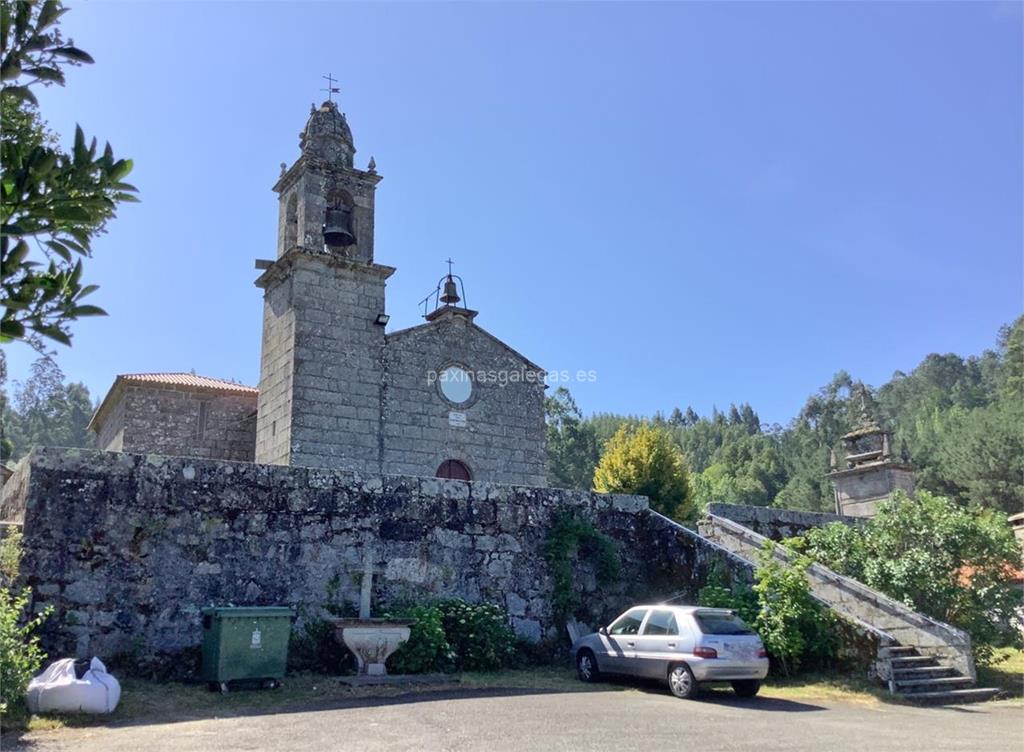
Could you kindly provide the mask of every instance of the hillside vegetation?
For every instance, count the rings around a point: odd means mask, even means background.
[[[702,417],[691,408],[676,408],[649,417],[600,413],[584,418],[567,390],[561,387],[547,401],[548,427],[549,483],[559,486],[589,488],[603,448],[623,425],[633,426],[647,421],[666,430],[681,450],[688,468],[693,501],[698,510],[711,501],[817,511],[833,511],[833,495],[827,478],[832,450],[842,459],[840,438],[862,420],[862,391],[875,418],[895,432],[895,447],[918,467],[918,486],[964,504],[992,507],[1009,514],[1024,510],[1024,316],[999,331],[996,348],[975,356],[931,353],[910,374],[897,371],[889,381],[877,387],[862,384],[843,370],[808,399],[802,409],[786,426],[763,424],[751,405],[744,402]]]

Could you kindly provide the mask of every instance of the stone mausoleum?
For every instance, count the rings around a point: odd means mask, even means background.
[[[280,203],[276,259],[256,261],[264,303],[259,389],[188,373],[119,375],[91,422],[100,450],[248,461],[257,463],[485,481],[534,486],[545,485],[544,370],[474,323],[478,312],[467,308],[460,278],[450,273],[440,281],[422,325],[386,333],[385,284],[396,268],[377,263],[374,257],[374,199],[379,176],[372,157],[365,170],[354,167],[355,146],[346,117],[330,99],[312,110],[300,140],[301,156],[282,172],[274,188]]]
[[[894,492],[900,490],[912,496],[915,490],[915,472],[904,449],[899,458],[892,451],[892,433],[878,425],[874,419],[866,416],[859,426],[842,437],[845,454],[845,467],[838,467],[835,456],[832,457],[832,471],[829,476],[834,492],[836,514],[852,517],[873,517],[880,503],[891,497]]]

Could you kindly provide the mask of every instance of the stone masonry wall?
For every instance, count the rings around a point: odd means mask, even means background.
[[[733,521],[748,528],[765,537],[776,541],[802,534],[808,530],[835,522],[851,525],[861,525],[866,521],[861,518],[832,514],[719,503],[712,503],[707,506],[706,513]]]
[[[577,570],[577,583],[595,623],[648,596],[662,598],[682,589],[693,593],[706,556],[695,539],[652,546],[649,541],[666,534],[643,498],[400,476],[363,476],[340,471],[79,450],[37,449],[23,462],[2,506],[5,519],[24,521],[25,550],[22,573],[35,592],[35,608],[53,605],[56,611],[45,627],[45,645],[52,655],[135,655],[141,666],[172,663],[175,655],[194,648],[200,640],[200,608],[212,604],[291,605],[307,616],[318,614],[331,598],[336,605],[357,603],[364,557],[369,556],[380,575],[374,580],[374,608],[396,599],[450,596],[501,602],[509,611],[516,631],[532,640],[555,634],[550,607],[551,581],[543,551],[552,516],[560,509],[576,510],[617,541],[624,567],[619,583],[598,587],[595,574],[584,562]]]
[[[252,461],[255,438],[254,414],[256,407],[256,395],[218,394],[184,388],[140,386],[126,386],[118,408],[124,415],[114,420],[123,424],[120,443],[100,444],[102,448],[135,452],[242,461]]]
[[[95,438],[95,447],[109,451],[124,451],[124,441],[126,401],[123,397],[117,401],[107,415],[102,424],[102,428]]]
[[[388,336],[386,346],[383,435],[383,466],[388,472],[432,476],[445,459],[461,460],[470,468],[473,477],[495,482],[540,486],[546,485],[545,464],[544,384],[539,376],[534,367],[459,314],[449,314],[433,322]],[[428,373],[437,374],[450,365],[459,365],[475,377],[471,397],[465,405],[453,405],[442,396],[437,382],[430,383]],[[462,416],[464,423],[449,419],[454,412]]]
[[[295,320],[294,311],[290,304],[292,282],[286,281],[266,291],[264,301],[258,408],[255,442],[255,461],[265,464],[288,464],[290,457],[294,331]]]
[[[882,465],[860,467],[834,473],[830,476],[840,508],[846,515],[866,518],[874,515],[880,503],[890,497],[893,492],[901,490],[912,496],[915,489],[915,474],[910,468],[882,464]]]
[[[392,268],[294,251],[277,261],[265,280],[269,307],[279,307],[292,324],[281,323],[270,335],[274,341],[265,347],[260,389],[281,389],[290,377],[291,391],[270,395],[261,402],[258,436],[262,448],[257,456],[260,461],[287,462],[295,466],[337,468],[362,472],[380,471],[379,425],[384,329],[374,321],[384,310],[384,282]],[[288,455],[283,457],[280,444],[273,439],[273,412],[287,401]]]
[[[124,671],[190,674],[201,638],[200,609],[208,605],[288,605],[297,608],[300,620],[326,615],[326,606],[354,612],[366,556],[375,566],[373,605],[376,614],[391,601],[450,596],[503,603],[517,632],[528,639],[563,638],[553,625],[550,604],[552,583],[544,552],[552,519],[560,510],[573,510],[615,540],[623,568],[617,582],[599,585],[591,563],[575,561],[575,585],[585,609],[579,616],[595,627],[640,602],[693,603],[712,570],[726,574],[733,583],[751,581],[750,561],[648,509],[645,498],[401,476],[359,475],[341,471],[67,449],[35,449],[17,468],[0,495],[0,521],[23,524],[25,552],[21,574],[34,593],[33,609],[55,607],[43,630],[43,647],[53,656],[121,658]],[[847,640],[852,645],[863,638],[864,629]]]

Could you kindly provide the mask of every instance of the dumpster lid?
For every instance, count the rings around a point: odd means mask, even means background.
[[[229,606],[227,607],[207,607],[202,609],[202,614],[222,618],[280,617],[290,617],[294,615],[294,610],[289,607],[278,606],[266,607],[239,607]]]

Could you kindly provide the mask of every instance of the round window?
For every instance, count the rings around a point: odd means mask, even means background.
[[[440,373],[438,380],[441,393],[448,400],[453,403],[460,404],[468,401],[472,393],[472,379],[470,374],[459,366],[449,366]]]

